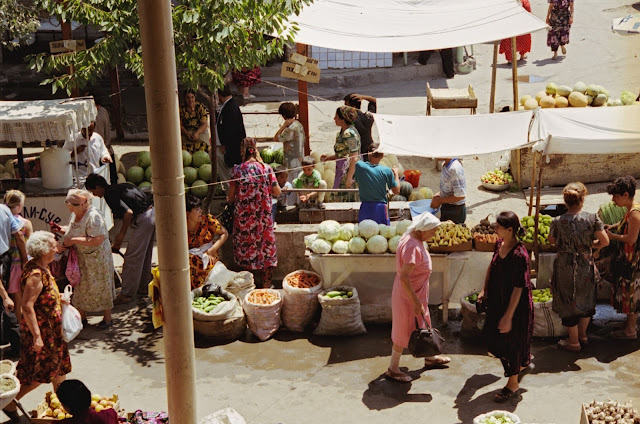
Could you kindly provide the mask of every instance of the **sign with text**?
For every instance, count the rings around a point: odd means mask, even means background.
[[[85,40],[81,39],[82,40],[64,40],[54,41],[50,42],[50,53],[64,53],[69,52],[86,50],[86,45]]]
[[[318,66],[318,60],[301,55],[297,53],[292,53],[289,59],[291,61],[282,63],[281,76],[283,77],[295,79],[313,83],[318,83],[320,79],[320,70]]]

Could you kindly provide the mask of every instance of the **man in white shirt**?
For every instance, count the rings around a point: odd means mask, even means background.
[[[112,159],[105,145],[103,138],[98,133],[94,132],[96,122],[92,122],[88,128],[83,128],[76,139],[76,149],[78,156],[77,158],[79,167],[78,174],[79,179],[83,182],[90,173],[92,173],[105,163],[111,163]],[[75,167],[74,148],[74,143],[68,141],[64,144],[63,148],[71,152],[72,161]]]

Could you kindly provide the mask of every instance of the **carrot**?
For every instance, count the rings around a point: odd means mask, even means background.
[[[268,305],[272,304],[278,300],[278,296],[276,294],[272,293],[267,290],[263,289],[256,289],[249,295],[248,300],[250,302],[256,304],[264,305]]]
[[[299,288],[311,288],[315,286],[320,282],[319,278],[315,275],[302,272],[296,272],[288,277],[288,282],[292,287]]]

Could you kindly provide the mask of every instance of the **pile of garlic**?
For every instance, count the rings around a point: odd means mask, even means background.
[[[630,403],[622,404],[612,400],[605,402],[594,401],[589,404],[585,404],[585,410],[590,424],[640,424],[640,415],[636,409],[632,407]]]

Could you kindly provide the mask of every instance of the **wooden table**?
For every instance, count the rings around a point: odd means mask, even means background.
[[[467,89],[454,89],[450,88],[442,89],[432,89],[427,81],[426,85],[427,97],[427,105],[426,114],[427,116],[431,115],[431,109],[448,109],[469,108],[471,116],[476,113],[478,102],[471,84],[470,83]]]

